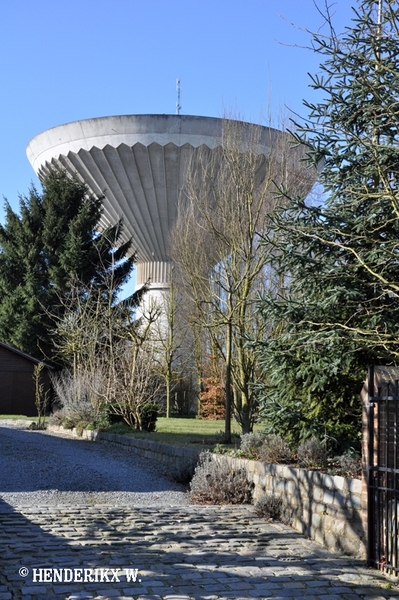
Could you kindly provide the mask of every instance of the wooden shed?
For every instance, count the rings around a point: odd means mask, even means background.
[[[7,344],[0,342],[0,414],[13,414],[31,416],[37,416],[37,412],[35,402],[35,394],[34,367],[41,362],[35,358]],[[50,392],[50,385],[49,370],[53,367],[43,362],[45,368],[42,370],[41,379],[45,387],[44,390]]]

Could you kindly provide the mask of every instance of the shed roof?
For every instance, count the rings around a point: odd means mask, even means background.
[[[53,366],[46,362],[38,359],[10,345],[0,341],[0,346],[9,351],[19,355],[32,362],[36,364],[40,364],[40,363],[44,364],[47,368],[51,369],[55,368]]]

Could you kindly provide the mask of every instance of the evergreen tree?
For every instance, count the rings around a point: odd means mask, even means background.
[[[121,223],[98,233],[102,211],[101,207],[102,199],[90,194],[86,184],[70,179],[64,172],[49,173],[43,182],[42,195],[32,186],[28,196],[20,197],[20,213],[15,213],[7,202],[5,224],[0,226],[0,339],[36,357],[50,359],[52,354],[51,330],[54,326],[53,318],[60,318],[66,304],[63,300],[69,295],[72,285],[75,293],[77,281],[81,286],[83,295],[88,287],[107,290],[106,282],[108,273],[112,272],[113,278],[112,292],[115,297],[122,284],[128,279],[133,267],[134,257],[126,258],[132,242],[121,242],[123,232]]]
[[[314,103],[304,102],[311,114],[295,138],[307,146],[309,163],[314,167],[322,165],[320,180],[325,192],[325,201],[316,205],[302,198],[290,198],[282,189],[286,204],[274,220],[279,272],[286,285],[283,293],[276,297],[263,298],[260,304],[262,313],[273,320],[274,334],[258,349],[267,381],[262,390],[262,405],[270,427],[297,440],[312,433],[325,434],[338,440],[359,438],[361,426],[359,394],[369,363],[397,364],[399,357],[399,13],[399,3],[395,0],[363,0],[354,11],[353,24],[340,39],[335,35],[332,24],[330,37],[314,36],[314,50],[324,56],[320,75],[313,76],[311,87],[322,92],[322,101]]]

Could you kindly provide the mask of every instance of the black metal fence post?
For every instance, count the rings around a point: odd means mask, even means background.
[[[373,401],[374,395],[374,365],[370,365],[368,369],[368,388],[367,411],[367,433],[368,437],[367,444],[367,479],[368,517],[367,521],[368,537],[367,561],[369,566],[375,566],[374,511],[374,491],[372,477],[373,479],[374,443],[374,405]]]

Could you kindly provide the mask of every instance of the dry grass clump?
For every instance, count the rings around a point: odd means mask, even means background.
[[[348,449],[346,453],[332,460],[339,466],[339,467],[346,477],[355,478],[360,478],[362,473],[362,463],[361,456],[357,452],[352,449]]]
[[[271,434],[266,436],[264,441],[259,450],[259,457],[261,461],[278,464],[290,463],[293,459],[293,455],[286,441],[280,436],[275,434]]]
[[[71,429],[79,425],[88,424],[98,419],[100,412],[100,405],[95,399],[96,397],[95,390],[97,382],[87,374],[82,373],[75,378],[72,373],[65,369],[61,373],[53,375],[51,379],[57,403],[62,410],[56,411],[50,421],[55,424],[62,424],[64,428]]]
[[[252,432],[254,433],[243,434],[241,437],[241,442],[240,449],[245,457],[271,463],[290,463],[293,459],[293,455],[286,441],[281,436],[274,434],[269,434],[258,432]]]
[[[195,470],[190,486],[190,496],[192,501],[201,504],[242,504],[251,503],[252,499],[252,489],[253,485],[250,483],[244,470],[231,468],[226,461],[217,461],[208,450],[200,454],[198,465]]]
[[[281,497],[274,494],[268,494],[261,497],[255,504],[255,512],[259,517],[263,517],[269,520],[281,520],[282,513],[283,509],[283,501]]]
[[[327,452],[325,443],[316,437],[313,437],[305,441],[298,447],[297,455],[299,464],[304,467],[311,468],[322,468],[326,466],[327,462]]]
[[[267,437],[266,433],[260,432],[250,432],[252,433],[242,434],[241,437],[240,450],[242,451],[245,457],[255,459],[259,457],[259,451],[264,442]]]

